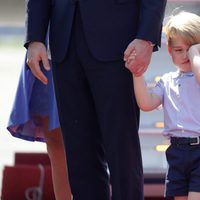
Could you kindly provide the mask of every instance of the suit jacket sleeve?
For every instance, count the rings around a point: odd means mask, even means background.
[[[26,9],[26,28],[25,45],[23,46],[27,47],[29,42],[36,41],[44,43],[45,43],[48,26],[50,18],[51,8],[52,4],[52,0],[27,0]]]
[[[161,39],[162,25],[164,14],[166,4],[166,0],[141,0],[140,18],[139,22],[139,26],[136,38],[141,39],[147,40],[152,42],[152,43],[160,46]]]

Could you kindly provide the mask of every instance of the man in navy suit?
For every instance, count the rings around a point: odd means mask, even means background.
[[[48,81],[41,71],[38,62],[42,62],[45,69],[49,69],[46,49],[44,45],[47,30],[49,25],[49,40],[53,66],[53,74],[60,121],[67,157],[70,182],[74,200],[143,200],[143,177],[140,147],[138,135],[139,119],[139,110],[133,92],[132,74],[125,68],[125,62],[133,51],[138,56],[131,65],[133,71],[137,76],[146,70],[151,58],[152,51],[157,49],[160,43],[162,24],[166,0],[27,0],[27,32],[25,45],[28,49],[28,64],[34,75],[46,85]],[[110,184],[113,192],[108,188]]]

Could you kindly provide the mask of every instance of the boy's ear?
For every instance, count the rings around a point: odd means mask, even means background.
[[[169,45],[168,43],[167,45],[167,49],[171,57],[172,53],[172,50],[170,46]]]

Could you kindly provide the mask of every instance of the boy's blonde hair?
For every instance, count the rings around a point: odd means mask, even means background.
[[[189,12],[188,12],[183,11],[178,14],[173,16],[172,15],[164,28],[164,31],[166,34],[168,45],[170,46],[173,39],[174,39],[178,36],[180,37],[190,46],[194,44],[200,43],[200,16],[197,15]]]

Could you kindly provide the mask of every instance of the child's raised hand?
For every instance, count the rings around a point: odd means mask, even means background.
[[[188,52],[188,56],[191,64],[192,70],[196,79],[199,84],[200,84],[200,44],[194,44],[196,45],[192,45],[189,49]]]
[[[200,43],[196,44],[195,44],[191,46],[190,47],[188,51],[188,54],[189,58],[193,57],[194,55],[198,56],[199,55],[200,57]]]

